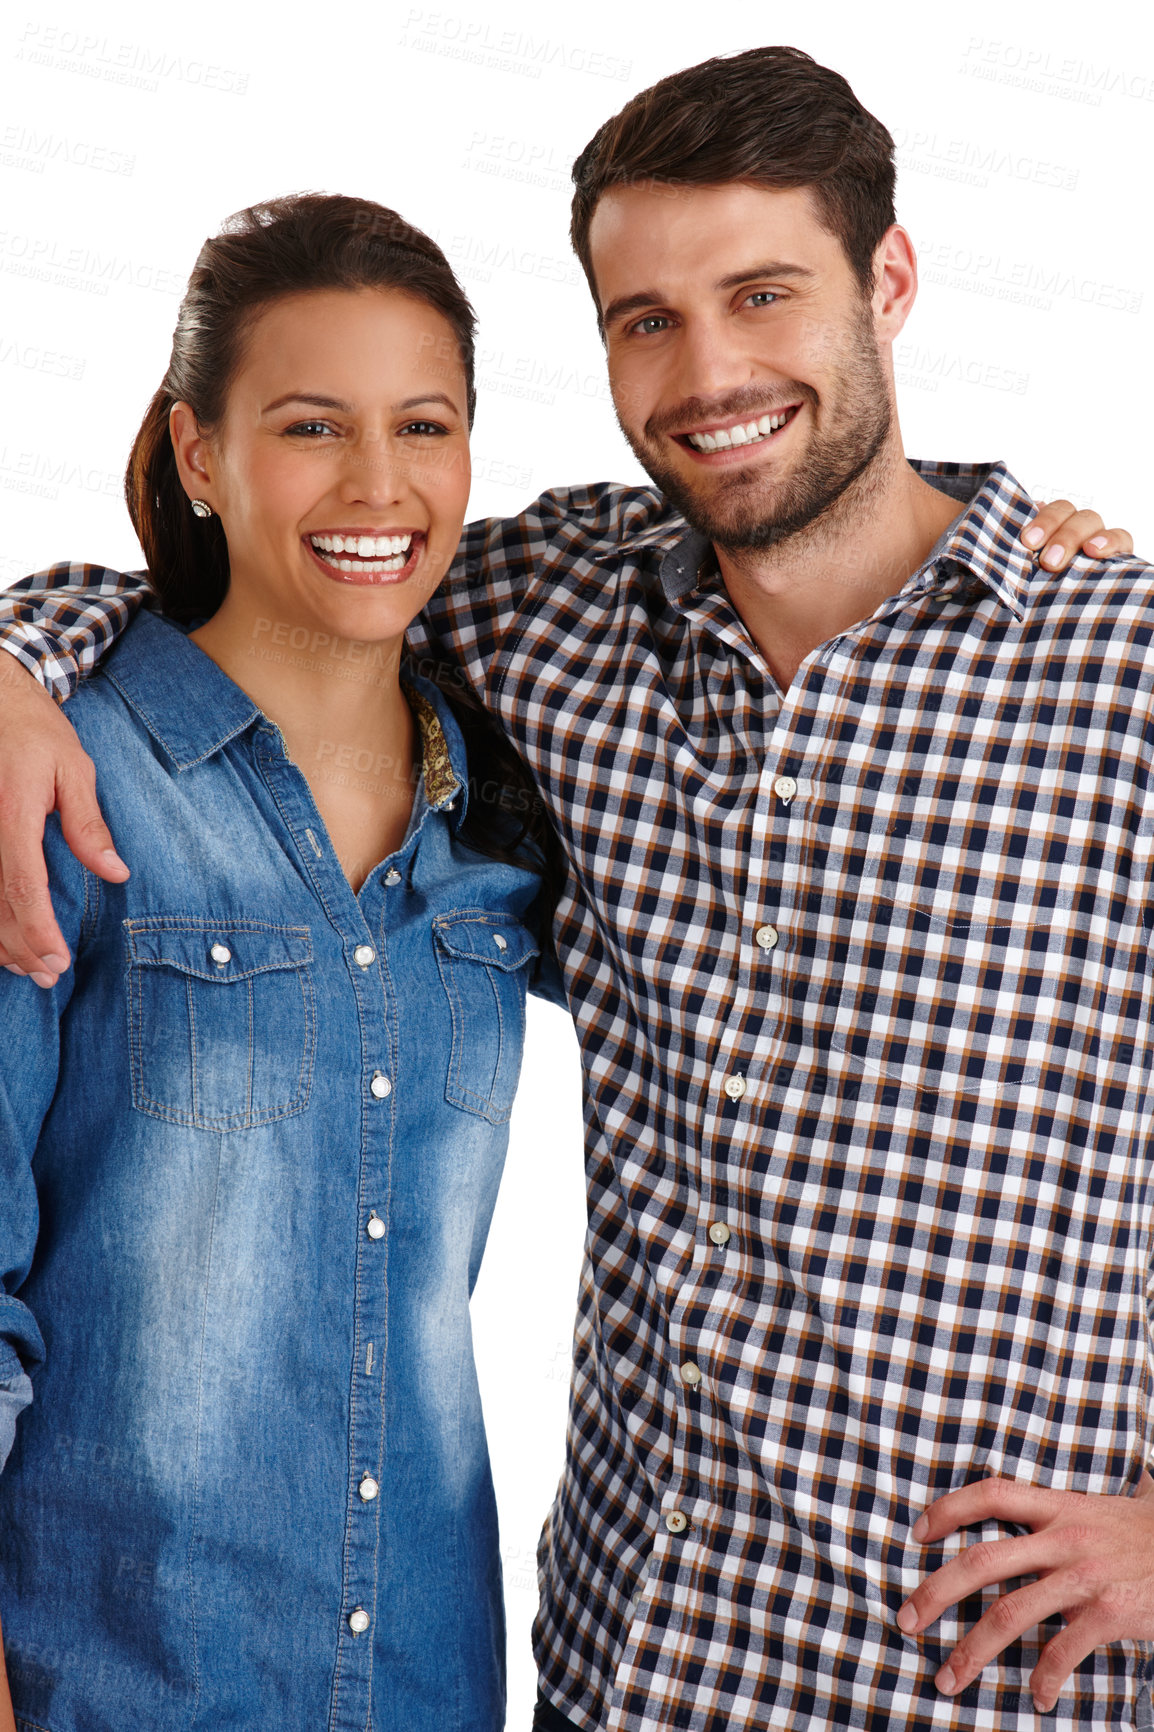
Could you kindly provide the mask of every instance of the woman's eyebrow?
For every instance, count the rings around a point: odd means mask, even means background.
[[[297,402],[314,407],[336,410],[348,413],[352,413],[352,406],[344,401],[322,395],[293,391],[280,397],[263,408],[262,413],[267,414],[291,402]]]
[[[268,414],[289,403],[298,403],[312,407],[354,413],[354,406],[347,402],[318,394],[292,391],[278,398],[264,407],[261,413]],[[406,411],[427,404],[441,404],[457,413],[458,405],[448,396],[441,393],[429,393],[407,399],[393,406],[395,410]]]
[[[459,407],[448,395],[441,393],[431,393],[409,398],[394,406],[401,411],[410,410],[428,404],[442,404],[455,412],[459,412]]]

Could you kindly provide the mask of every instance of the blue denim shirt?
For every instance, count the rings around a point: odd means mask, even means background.
[[[123,886],[104,885],[76,865],[52,820],[48,842],[55,901],[76,964],[50,993],[0,971],[0,1375],[20,1397],[23,1365],[35,1389],[0,1481],[0,1605],[18,1723],[50,1732],[341,1729],[353,1732],[493,1731],[504,1723],[504,1632],[494,1506],[467,1310],[500,1177],[521,1053],[526,988],[537,957],[535,872],[481,858],[458,835],[467,796],[462,735],[435,688],[414,681],[424,742],[425,802],[403,846],[352,893],[307,786],[273,723],[176,627],[145,612],[67,709],[98,769],[98,794],[133,877]]]

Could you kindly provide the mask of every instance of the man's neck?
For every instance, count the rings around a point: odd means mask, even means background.
[[[885,452],[818,523],[768,550],[715,549],[727,591],[782,690],[788,686],[811,651],[867,617],[917,570],[960,509],[957,501],[929,486],[911,469],[898,446]]]

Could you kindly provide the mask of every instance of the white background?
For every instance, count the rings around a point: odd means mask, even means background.
[[[119,494],[122,467],[142,410],[164,371],[178,295],[202,240],[230,211],[261,197],[303,188],[359,194],[394,207],[438,238],[475,301],[481,323],[473,514],[510,513],[545,485],[639,476],[613,421],[588,294],[567,243],[568,164],[596,128],[639,87],[704,57],[784,38],[840,70],[899,145],[899,213],[922,255],[923,293],[897,353],[907,451],[972,461],[1002,457],[1039,497],[1064,493],[1131,527],[1141,551],[1154,554],[1147,420],[1154,344],[1151,219],[1154,27],[1138,6],[1065,4],[930,8],[918,0],[867,8],[852,0],[780,10],[746,4],[627,7],[617,0],[428,7],[371,3],[256,7],[233,0],[164,8],[122,0],[80,4],[15,3],[0,30],[0,510],[0,584],[61,557],[137,566],[141,562]],[[526,1731],[534,1687],[527,1632],[535,1602],[534,1543],[560,1469],[572,1313],[584,1222],[575,1041],[562,1013],[536,1007],[507,1176],[473,1313],[501,1508],[510,1623],[510,1726]]]

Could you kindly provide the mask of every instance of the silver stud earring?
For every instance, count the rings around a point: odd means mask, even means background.
[[[212,510],[208,503],[200,499],[193,499],[191,502],[191,508],[195,516],[201,519],[207,519],[213,515]]]

